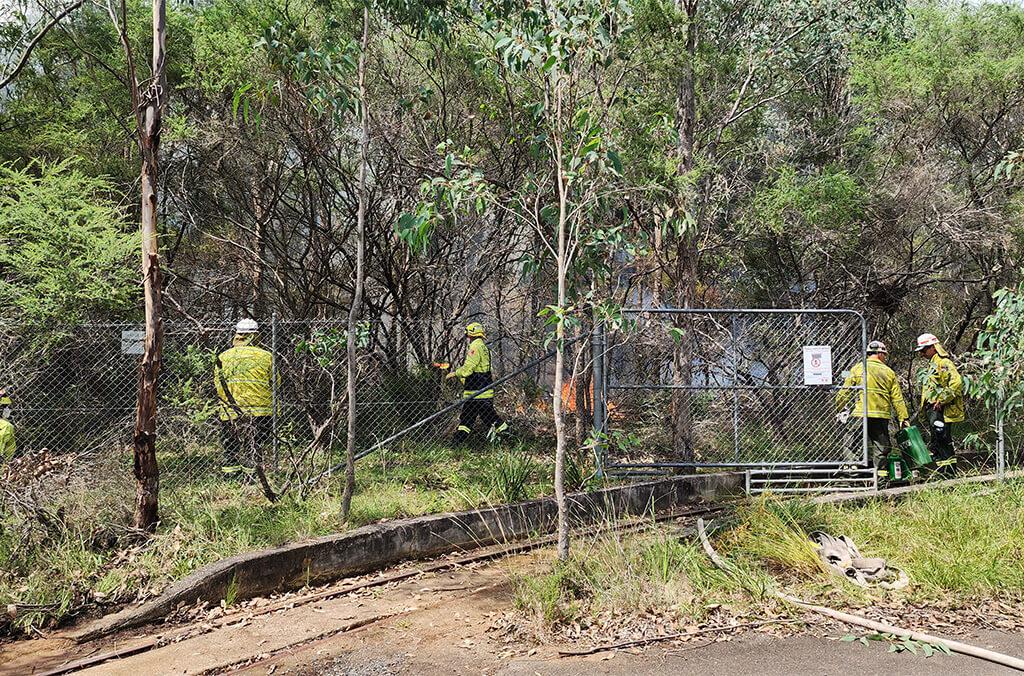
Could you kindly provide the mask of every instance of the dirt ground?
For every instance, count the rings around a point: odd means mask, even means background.
[[[559,658],[556,646],[531,646],[506,633],[501,618],[511,605],[510,569],[524,570],[541,563],[551,552],[538,552],[504,560],[422,575],[404,581],[257,616],[245,610],[238,611],[236,624],[211,630],[209,621],[220,609],[198,617],[182,640],[88,669],[85,674],[206,674],[236,672],[248,674],[344,674],[374,676],[389,674],[674,674],[680,672],[746,674],[919,674],[998,674],[1010,671],[965,657],[940,655],[929,657],[887,653],[887,645],[873,642],[868,646],[838,640],[844,632],[827,635],[801,635],[784,638],[753,632],[722,640],[693,641],[681,647],[659,645],[581,657]],[[144,642],[154,631],[169,639],[181,634],[184,629],[165,625],[82,646],[57,636],[0,646],[0,675],[42,673],[76,659]],[[985,632],[964,640],[1016,655],[1024,655],[1024,635]]]

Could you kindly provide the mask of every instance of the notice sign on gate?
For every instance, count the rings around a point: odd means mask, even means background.
[[[803,346],[804,374],[804,385],[833,385],[831,346],[827,345],[822,346]]]
[[[121,353],[127,355],[144,355],[145,330],[121,330]]]

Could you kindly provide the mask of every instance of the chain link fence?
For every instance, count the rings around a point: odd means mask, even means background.
[[[13,415],[20,457],[46,458],[39,462],[91,463],[99,472],[131,477],[131,448],[143,335],[142,327],[128,323],[98,323],[42,330],[19,326],[0,326],[0,384],[14,397]],[[276,486],[310,482],[330,476],[329,469],[344,460],[347,435],[346,322],[274,320],[263,321],[255,345],[272,353],[272,414],[257,422],[255,435],[247,435],[244,464],[253,464],[255,451]],[[462,362],[466,344],[459,321],[396,320],[360,323],[358,333],[356,451],[369,448],[460,400],[462,386],[444,376]],[[225,437],[214,375],[216,356],[231,347],[235,323],[164,322],[163,364],[159,382],[158,457],[164,489],[221,479]],[[546,433],[544,422],[550,411],[550,364],[543,359],[499,388],[495,404],[516,430],[505,441]],[[543,351],[544,338],[501,335],[488,339],[496,378],[515,371]],[[448,445],[459,418],[457,409],[407,433],[385,447],[388,453],[424,451]]]
[[[863,318],[855,312],[795,310],[628,310],[621,328],[606,336],[600,331],[568,345],[577,380],[568,379],[562,398],[575,424],[574,441],[585,446],[593,416],[609,469],[868,465],[864,420],[837,421],[837,402],[847,370],[864,358],[866,337]],[[11,392],[20,460],[30,458],[39,466],[89,463],[88,480],[131,483],[131,446],[142,344],[141,326],[127,323],[100,323],[71,327],[0,326],[0,387]],[[434,451],[449,449],[458,421],[461,386],[444,376],[464,358],[463,320],[392,319],[361,323],[358,332],[356,451],[371,463],[403,455],[427,468]],[[275,487],[331,483],[332,471],[343,461],[347,437],[346,328],[344,321],[301,321],[263,320],[257,344],[273,354],[273,404],[268,429],[250,438],[250,456],[257,451]],[[164,490],[221,481],[225,439],[213,370],[216,357],[231,346],[235,323],[165,322],[162,372],[159,386],[158,457]],[[513,427],[506,437],[487,439],[486,430],[476,430],[473,446],[497,449],[534,441],[538,450],[550,442],[553,369],[544,334],[489,336],[495,378],[511,377],[497,388],[496,408]],[[994,460],[997,436],[988,411],[968,403],[969,422],[959,428],[958,449]],[[1007,423],[1006,448],[1010,466],[1018,465],[1022,454],[1016,420]],[[589,349],[604,357],[590,365]]]
[[[604,364],[607,450],[611,468],[814,466],[867,463],[866,421],[855,417],[844,423],[837,419],[837,397],[842,392],[845,375],[854,364],[865,361],[866,333],[863,317],[852,311],[785,310],[653,310],[626,310],[623,328],[608,337]]]

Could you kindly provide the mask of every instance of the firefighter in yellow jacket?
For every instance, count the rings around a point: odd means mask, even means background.
[[[223,474],[229,477],[236,476],[263,462],[262,451],[273,438],[273,359],[271,353],[255,345],[259,328],[253,319],[242,319],[237,325],[231,348],[217,356],[214,371],[214,380],[220,402],[221,438],[224,449]]]
[[[922,385],[922,411],[928,416],[930,432],[930,451],[938,470],[944,474],[955,474],[957,460],[955,455],[953,443],[953,425],[965,421],[965,412],[963,380],[954,363],[935,335],[926,333],[918,337],[916,351],[929,360],[928,370],[924,374]]]
[[[497,413],[493,405],[494,391],[489,389],[470,399],[471,394],[493,383],[490,354],[484,339],[485,335],[483,325],[475,322],[465,326],[466,337],[469,342],[466,358],[462,366],[448,375],[447,378],[460,378],[463,382],[463,395],[466,400],[462,407],[459,424],[452,443],[461,444],[468,438],[477,418],[481,419],[486,429],[494,428],[498,434],[507,430],[507,426]]]
[[[3,390],[0,390],[0,465],[10,461],[16,453],[15,429],[13,425],[9,420],[11,412],[12,400]]]
[[[901,427],[909,427],[909,413],[896,374],[885,362],[887,358],[887,347],[880,341],[873,341],[867,345],[867,375],[866,384],[867,404],[865,408],[863,393],[859,393],[852,415],[856,418],[867,418],[869,453],[873,458],[880,478],[888,478],[886,460],[891,444],[889,421],[895,418]],[[858,362],[852,366],[841,390],[836,396],[836,404],[839,411],[837,418],[844,424],[849,417],[848,406],[853,393],[864,384],[864,362]],[[855,435],[859,445],[862,436]]]

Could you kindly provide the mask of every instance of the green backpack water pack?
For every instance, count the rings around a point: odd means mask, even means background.
[[[925,444],[919,429],[914,426],[900,430],[897,436],[897,442],[904,456],[910,459],[915,467],[920,467],[926,465],[932,461],[931,456]]]

